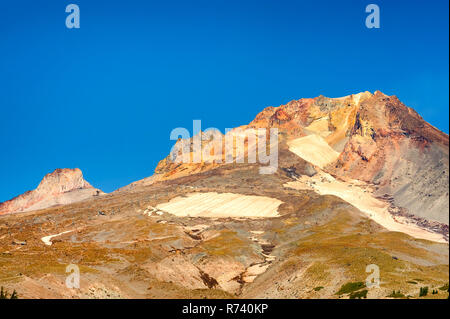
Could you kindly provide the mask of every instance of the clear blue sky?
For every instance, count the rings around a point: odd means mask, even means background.
[[[91,184],[109,192],[134,181],[151,175],[158,161],[167,155],[173,142],[168,139],[172,129],[179,126],[191,129],[193,119],[202,119],[203,128],[212,126],[222,129],[247,124],[264,106],[284,104],[293,99],[322,95],[337,97],[368,90],[397,95],[405,104],[414,108],[429,122],[448,133],[449,99],[448,0],[286,1],[207,0],[203,1],[104,1],[88,0],[26,1],[1,1],[0,17],[0,201],[4,201],[27,190],[35,188],[43,176],[56,168],[79,167]],[[365,6],[371,3],[379,4],[381,12],[381,29],[365,28]],[[79,4],[81,12],[81,29],[67,29],[65,7],[71,3]]]

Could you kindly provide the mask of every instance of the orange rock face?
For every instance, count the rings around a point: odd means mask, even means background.
[[[92,187],[88,182],[84,180],[81,170],[77,169],[57,169],[53,172],[46,175],[35,190],[29,191],[10,200],[0,204],[0,214],[5,214],[9,213],[26,211],[45,208],[59,204],[66,204],[87,198],[90,196],[97,195],[103,192]]]
[[[449,137],[422,119],[418,113],[405,105],[395,96],[388,96],[376,90],[375,94],[365,92],[338,98],[329,98],[322,96],[314,98],[295,100],[277,107],[268,107],[258,114],[252,122],[240,128],[278,128],[281,140],[288,142],[309,135],[317,135],[339,154],[338,159],[323,168],[333,175],[342,179],[355,179],[376,185],[379,196],[392,196],[395,204],[423,217],[428,217],[448,224],[448,201],[449,151]],[[220,163],[205,164],[183,163],[174,164],[168,157],[159,163],[156,172],[162,180],[216,168]]]

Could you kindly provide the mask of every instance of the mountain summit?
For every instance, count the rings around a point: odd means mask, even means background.
[[[423,223],[423,219],[449,225],[449,199],[448,190],[449,168],[449,136],[429,124],[413,109],[404,105],[396,96],[389,96],[379,91],[373,93],[363,92],[338,98],[319,97],[298,99],[277,107],[267,107],[257,115],[251,123],[240,128],[245,130],[251,128],[277,128],[279,132],[279,141],[280,163],[298,166],[300,162],[305,161],[316,168],[345,181],[357,180],[372,186],[374,197],[381,197],[397,208],[392,211],[400,217],[412,217],[419,223]],[[152,177],[132,184],[131,186],[146,185],[159,181],[181,177],[207,171],[226,164],[218,161],[195,163],[174,163],[169,155],[159,163]],[[246,150],[255,146],[246,144]],[[215,144],[211,149],[224,146]],[[207,139],[203,144],[211,143]],[[292,153],[298,156],[292,159]]]
[[[46,175],[35,190],[29,191],[10,200],[0,204],[0,215],[9,213],[30,211],[45,208],[56,205],[68,204],[87,199],[96,195],[102,194],[103,192],[92,187],[88,182],[84,180],[83,175],[80,169],[77,168],[73,169],[58,169]]]

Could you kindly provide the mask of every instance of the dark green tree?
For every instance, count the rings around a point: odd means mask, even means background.
[[[3,286],[1,286],[0,291],[0,299],[18,299],[18,295],[16,291],[15,289],[12,294],[9,297],[8,291],[3,288]]]
[[[428,293],[428,287],[422,287],[420,288],[419,297],[426,296]]]
[[[14,290],[10,297],[10,299],[18,299],[18,295],[16,291],[17,290]]]

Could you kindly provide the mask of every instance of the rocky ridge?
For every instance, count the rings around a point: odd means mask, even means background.
[[[45,208],[60,204],[68,204],[86,199],[95,196],[103,194],[100,190],[96,189],[83,179],[83,175],[80,169],[76,168],[74,169],[58,169],[46,175],[35,190],[29,191],[3,203],[0,203],[0,215],[9,213],[22,212]]]

